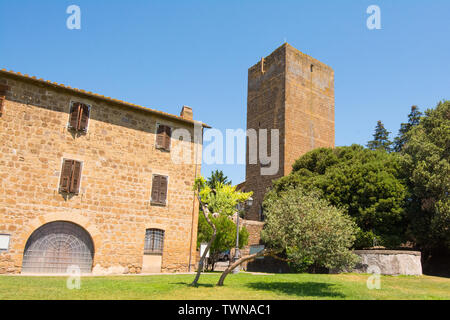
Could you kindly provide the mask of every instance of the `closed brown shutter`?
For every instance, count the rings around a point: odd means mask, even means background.
[[[167,194],[168,181],[166,176],[160,176],[160,190],[159,199],[159,203],[164,204],[166,204]]]
[[[70,128],[75,129],[73,130],[78,130],[79,126],[79,119],[81,108],[81,104],[79,103],[73,103],[70,110],[70,115],[69,124]]]
[[[171,131],[172,131],[170,127],[169,126],[165,126],[165,135],[164,140],[165,138],[164,146],[165,150],[170,150],[171,142]]]
[[[153,177],[151,202],[157,204],[165,205],[166,204],[167,194],[168,178],[165,176],[158,175],[154,175]]]
[[[165,137],[165,126],[160,124],[159,126],[158,124],[157,131],[156,144],[156,148],[164,148],[164,144],[165,140],[164,135]]]
[[[60,191],[63,192],[69,193],[70,191],[70,187],[74,161],[72,160],[64,160],[63,163],[60,180]]]
[[[0,96],[0,115],[4,114],[3,113],[4,104],[5,98],[4,96]]]
[[[156,175],[153,176],[152,186],[152,190],[151,201],[154,203],[159,203],[160,187],[160,177],[162,176]]]
[[[88,124],[90,112],[90,109],[88,105],[82,104],[80,121],[79,130],[86,131],[87,131]]]
[[[0,115],[4,114],[3,113],[4,105],[6,96],[6,92],[8,88],[6,85],[0,85]]]
[[[81,162],[77,161],[74,161],[72,177],[71,181],[70,192],[78,195],[79,191],[81,176]]]

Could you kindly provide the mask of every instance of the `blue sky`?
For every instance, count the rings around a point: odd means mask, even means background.
[[[179,113],[182,105],[190,105],[194,110],[194,118],[222,130],[229,128],[246,128],[246,112],[247,69],[286,41],[301,51],[314,57],[331,66],[335,71],[336,123],[336,145],[364,144],[371,139],[377,120],[382,120],[388,130],[396,134],[401,122],[405,121],[411,105],[416,104],[423,110],[435,106],[438,101],[450,98],[450,0],[393,0],[267,1],[263,0],[247,1],[135,1],[96,0],[12,1],[0,0],[0,68],[10,69],[175,114]],[[220,168],[237,184],[245,178],[244,165],[204,165],[202,171],[205,176],[213,169]],[[66,29],[66,8],[71,4],[79,5],[82,13],[81,31]],[[367,6],[377,4],[381,9],[382,30],[368,30],[366,26]]]

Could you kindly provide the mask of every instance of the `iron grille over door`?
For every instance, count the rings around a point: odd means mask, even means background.
[[[28,240],[25,247],[22,269],[22,273],[66,273],[69,266],[78,266],[82,273],[91,273],[94,252],[94,248],[92,240],[88,232],[74,223],[62,221],[56,221],[44,225],[35,231],[33,233]]]
[[[148,229],[147,228],[145,237],[144,254],[151,254],[162,255],[163,251],[164,241],[164,230],[156,229]]]

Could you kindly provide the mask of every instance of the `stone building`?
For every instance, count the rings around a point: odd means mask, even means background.
[[[253,144],[249,142],[252,136],[248,134],[246,157],[246,180],[236,187],[245,192],[253,191],[253,205],[246,208],[245,219],[242,223],[249,230],[249,237],[248,246],[242,250],[243,254],[249,254],[257,252],[264,248],[260,236],[261,231],[264,226],[264,215],[262,204],[265,195],[274,180],[289,174],[295,161],[304,154],[314,149],[322,147],[334,147],[335,139],[334,114],[334,72],[332,68],[285,43],[268,56],[262,59],[248,70],[247,123],[247,132],[252,131],[256,132],[256,147],[253,151],[253,160],[257,154],[257,161],[251,161],[250,150]],[[268,257],[261,257],[244,265],[244,269],[251,271],[276,272],[290,272],[289,266],[284,262]],[[272,159],[278,159],[277,170],[267,175],[263,170],[274,163],[264,163],[261,158],[260,148],[267,147],[267,153]],[[278,130],[279,142],[275,149],[278,153],[278,157],[273,157],[271,148],[272,130]],[[267,131],[267,144],[261,142],[260,130]]]
[[[316,148],[325,147],[334,147],[335,138],[334,117],[334,72],[332,68],[285,43],[248,70],[247,130],[252,129],[258,132],[262,129],[268,129],[268,154],[270,154],[271,130],[276,128],[279,133],[279,164],[277,172],[267,175],[261,172],[266,165],[259,160],[253,165],[249,160],[249,142],[247,146],[246,180],[237,187],[247,191],[253,191],[253,206],[247,209],[246,218],[250,220],[263,221],[262,201],[267,190],[274,180],[290,173],[294,162],[302,155]]]
[[[195,177],[200,174],[202,133],[206,125],[193,119],[192,109],[185,106],[179,116],[173,115],[29,76],[2,70],[0,78],[0,273],[65,273],[68,267],[75,265],[84,273],[98,274],[193,271],[195,263],[195,248],[197,232],[198,206],[192,188]]]

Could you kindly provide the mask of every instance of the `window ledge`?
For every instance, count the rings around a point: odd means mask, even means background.
[[[158,256],[162,256],[162,253],[158,252],[160,253],[154,252],[144,252],[144,255],[149,255]]]
[[[151,201],[150,203],[151,205],[164,207],[168,204],[164,203]]]
[[[76,196],[80,195],[80,192],[68,192],[59,190],[59,193],[65,195],[69,195]]]
[[[155,146],[155,149],[160,150],[160,151],[169,153],[170,151],[170,149],[167,149],[163,147],[159,146]]]

